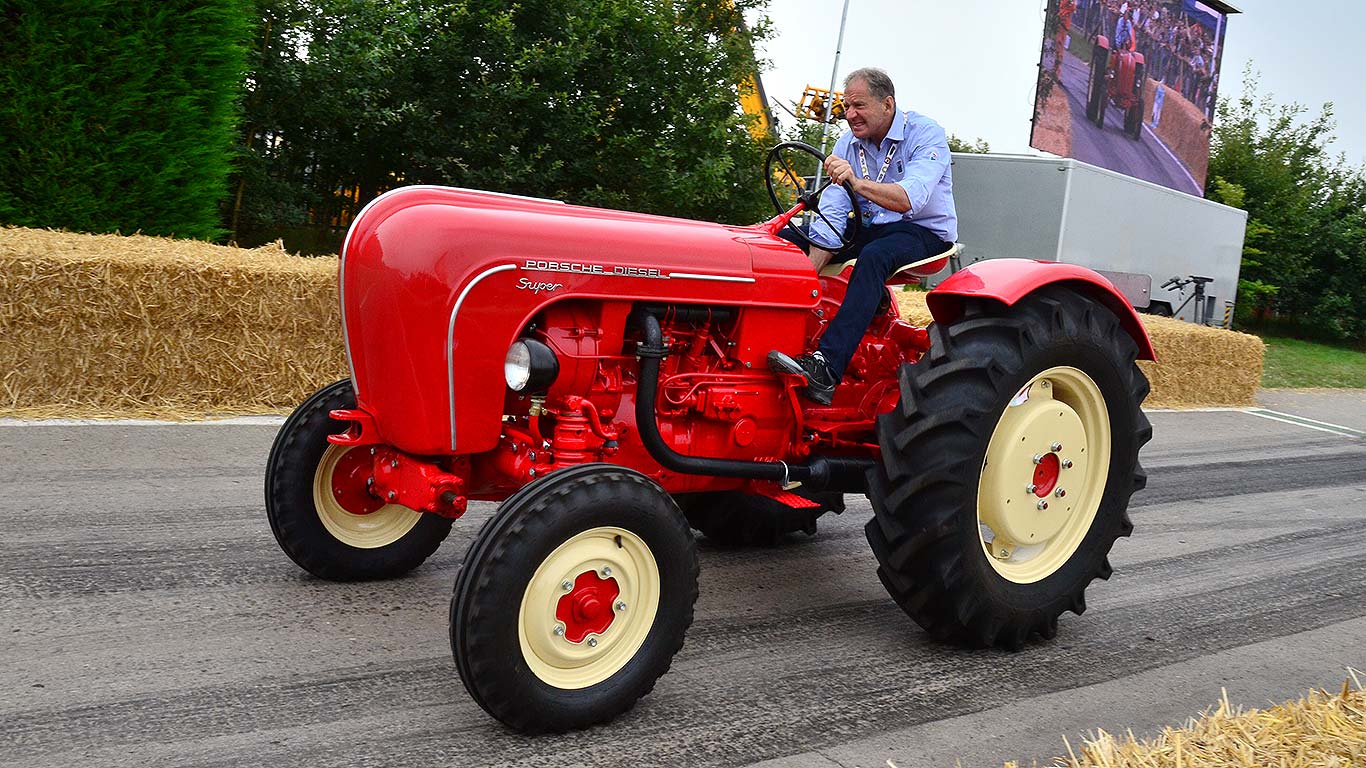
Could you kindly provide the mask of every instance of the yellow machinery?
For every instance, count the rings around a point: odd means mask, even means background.
[[[842,92],[807,85],[797,109],[797,116],[811,119],[820,122],[832,123],[838,120],[844,119],[845,111]],[[830,104],[833,95],[833,108]]]

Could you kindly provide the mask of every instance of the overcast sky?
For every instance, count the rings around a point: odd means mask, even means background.
[[[851,0],[838,77],[861,66],[882,66],[894,78],[900,106],[927,114],[962,139],[987,139],[993,152],[1028,153],[1029,124],[1043,24],[1044,0]],[[1279,103],[1300,102],[1315,114],[1324,101],[1334,101],[1337,124],[1335,151],[1345,152],[1351,164],[1366,164],[1366,56],[1358,49],[1361,30],[1366,29],[1366,4],[1358,0],[1328,0],[1306,3],[1277,0],[1230,0],[1244,13],[1229,17],[1220,96],[1242,93],[1243,66],[1250,61],[1261,74],[1261,91],[1273,93]],[[790,103],[799,98],[806,85],[829,86],[843,0],[771,0],[768,12],[775,32],[759,54],[769,62],[762,76],[770,102]],[[793,122],[775,108],[786,125]]]

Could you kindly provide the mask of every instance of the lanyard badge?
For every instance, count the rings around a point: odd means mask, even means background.
[[[887,173],[899,147],[899,142],[894,141],[887,154],[875,181],[877,183],[881,183]],[[864,147],[860,144],[858,148],[858,153],[861,173],[864,179],[871,179],[866,162],[866,155]],[[874,212],[868,207],[859,206],[864,225],[871,225]]]

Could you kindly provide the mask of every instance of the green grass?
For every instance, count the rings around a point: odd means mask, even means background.
[[[1366,353],[1348,348],[1282,337],[1264,336],[1263,340],[1267,345],[1262,382],[1263,387],[1274,388],[1278,387],[1301,388],[1315,387],[1330,388],[1366,388]]]

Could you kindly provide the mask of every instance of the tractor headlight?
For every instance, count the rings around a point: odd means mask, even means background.
[[[549,346],[535,339],[520,339],[509,347],[504,366],[505,378],[508,387],[517,392],[533,392],[542,390],[553,383],[559,372],[558,359]]]

